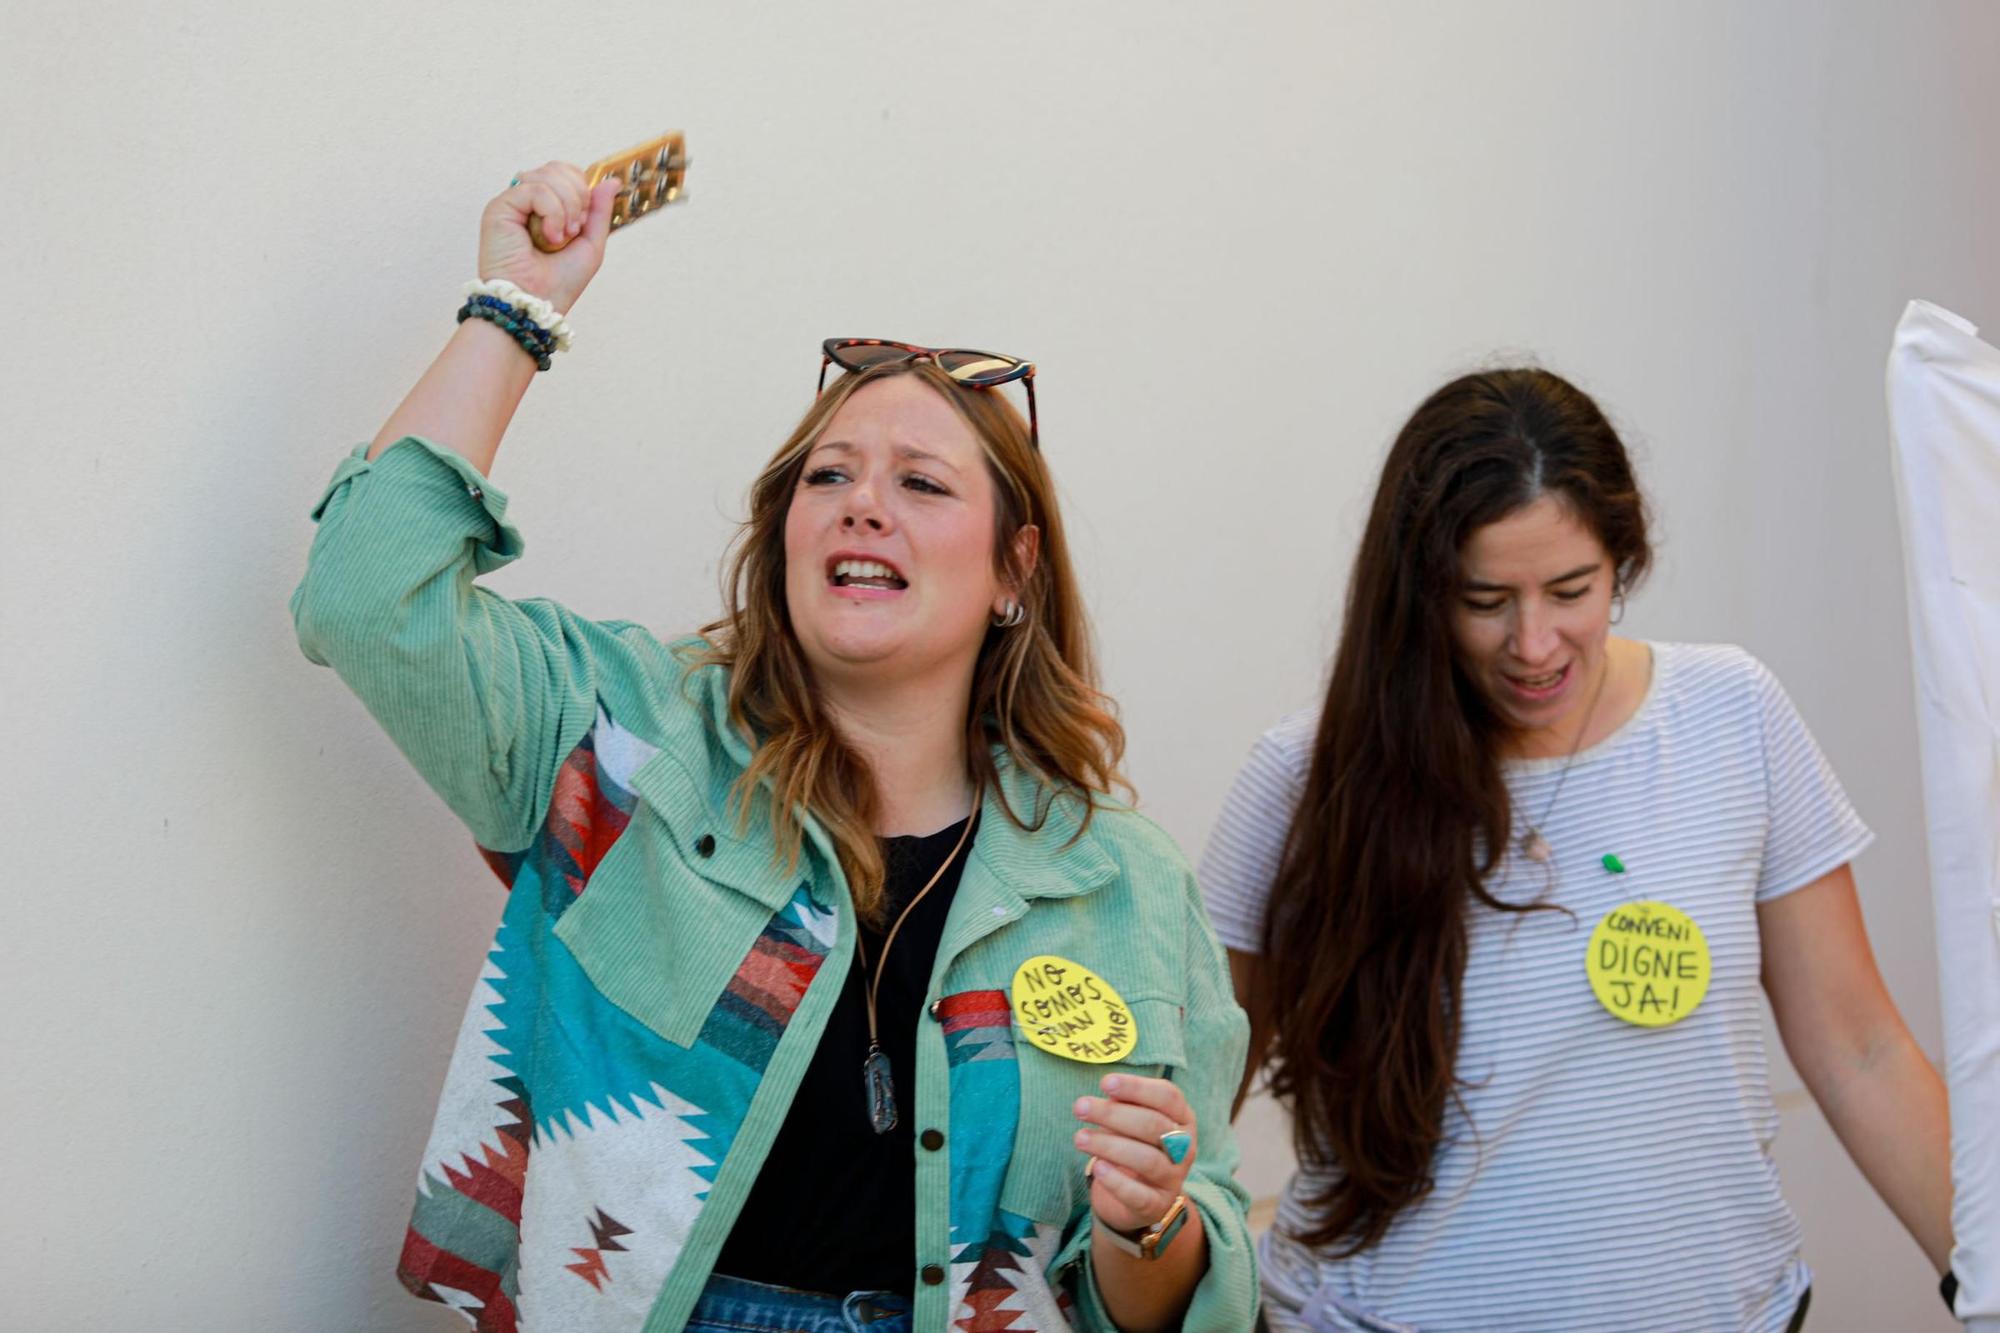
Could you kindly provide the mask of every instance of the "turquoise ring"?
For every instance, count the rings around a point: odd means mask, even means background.
[[[1192,1134],[1187,1130],[1176,1128],[1161,1135],[1159,1141],[1162,1149],[1173,1164],[1178,1165],[1185,1160],[1192,1147]]]
[[[519,185],[521,178],[517,175],[510,180],[508,189]]]

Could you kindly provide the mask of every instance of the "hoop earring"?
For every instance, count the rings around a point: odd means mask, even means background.
[[[1614,626],[1621,624],[1626,608],[1625,595],[1621,592],[1616,592],[1613,597],[1612,612],[1609,623]]]
[[[1026,618],[1025,608],[1020,601],[1010,598],[1005,605],[1005,609],[991,618],[992,625],[997,628],[1008,629],[1020,625]]]

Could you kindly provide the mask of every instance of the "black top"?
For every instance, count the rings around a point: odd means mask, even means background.
[[[830,1293],[880,1289],[911,1297],[916,1281],[915,1158],[942,1146],[919,1147],[923,1126],[914,1123],[915,1035],[925,1010],[932,967],[972,840],[903,923],[884,962],[885,932],[958,843],[965,820],[931,835],[884,839],[887,904],[882,931],[860,926],[867,967],[857,957],[763,1168],[716,1262],[715,1272],[752,1281]],[[877,963],[884,964],[877,1005],[879,1041],[891,1064],[898,1124],[885,1135],[873,1132],[862,1071],[869,1047],[866,985]]]

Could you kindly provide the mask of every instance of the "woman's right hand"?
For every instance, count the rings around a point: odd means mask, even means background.
[[[522,172],[517,182],[488,202],[481,216],[478,273],[482,279],[506,279],[530,294],[549,300],[561,313],[567,313],[602,264],[614,198],[621,184],[614,175],[587,189],[583,170],[569,163],[553,162]],[[559,252],[545,253],[536,248],[527,229],[530,218],[536,217],[545,238],[567,238],[568,243]]]
[[[583,172],[569,163],[552,163],[522,173],[521,179],[490,201],[482,212],[477,272],[482,279],[505,279],[566,314],[601,266],[618,180],[614,176],[587,190]],[[489,473],[502,437],[535,372],[535,364],[495,326],[480,320],[466,320],[377,434],[367,457],[374,459],[405,436],[416,436],[457,451],[481,473]],[[547,255],[535,248],[527,230],[530,218],[539,218],[545,236],[569,238],[563,249]]]

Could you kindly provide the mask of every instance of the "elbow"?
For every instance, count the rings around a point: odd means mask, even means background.
[[[376,650],[393,636],[397,617],[395,604],[363,592],[368,585],[343,584],[337,587],[311,568],[291,597],[290,608],[297,642],[305,656],[316,665],[336,667],[360,653]]]
[[[304,656],[315,665],[326,666],[331,664],[330,648],[333,642],[328,618],[323,613],[323,602],[310,571],[293,593],[289,605],[296,640]]]
[[[1900,1021],[1845,1028],[1816,1034],[1809,1040],[1786,1043],[1787,1051],[1803,1083],[1825,1111],[1844,1104],[1853,1089],[1884,1077],[1901,1077],[1908,1056],[1925,1059]]]

